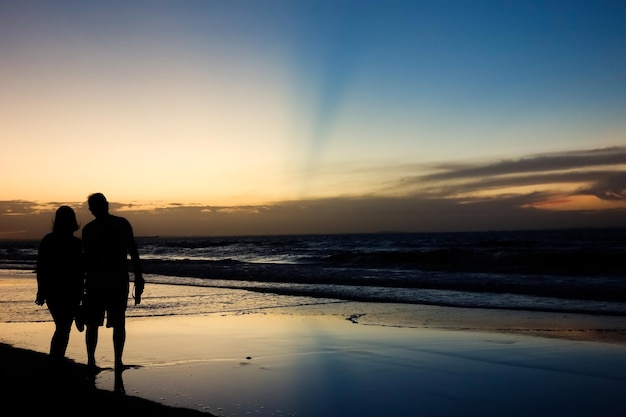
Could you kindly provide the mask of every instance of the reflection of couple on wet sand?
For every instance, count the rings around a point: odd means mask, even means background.
[[[145,282],[142,275],[139,256],[131,224],[124,218],[110,214],[108,202],[103,194],[95,193],[88,197],[88,206],[95,219],[83,227],[82,240],[73,235],[79,228],[74,210],[68,206],[62,206],[57,209],[52,232],[46,235],[40,243],[37,262],[37,275],[38,289],[36,302],[39,306],[46,303],[55,323],[55,330],[51,341],[50,356],[56,359],[64,359],[73,321],[81,332],[84,326],[88,365],[93,378],[99,370],[95,358],[99,327],[105,325],[113,330],[113,340],[115,372],[115,391],[123,393],[124,389],[121,375],[125,367],[122,360],[126,337],[125,318],[130,286],[127,256],[131,261],[135,286],[134,291],[135,303],[139,305]]]

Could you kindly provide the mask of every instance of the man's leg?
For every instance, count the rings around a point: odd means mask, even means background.
[[[99,326],[95,325],[87,325],[86,327],[85,336],[87,352],[88,360],[88,366],[95,369],[96,367],[95,353],[98,340],[98,330]]]
[[[115,369],[121,372],[123,369],[123,363],[122,359],[126,336],[125,326],[117,326],[113,328],[113,341],[115,361]]]

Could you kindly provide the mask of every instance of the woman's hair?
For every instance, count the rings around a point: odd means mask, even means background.
[[[68,206],[61,206],[56,210],[53,228],[53,232],[70,233],[77,231],[79,227],[74,210]]]

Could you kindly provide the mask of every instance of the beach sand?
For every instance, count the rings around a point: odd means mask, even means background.
[[[97,355],[99,365],[105,368],[96,378],[98,397],[91,406],[128,409],[118,401],[135,401],[146,407],[170,406],[217,416],[378,416],[626,416],[626,318],[515,311],[449,308],[430,306],[345,302],[217,312],[185,316],[129,317],[127,326],[128,336],[124,358],[130,368],[122,374],[127,396],[113,395],[111,329],[101,329]],[[39,361],[45,359],[54,325],[47,321],[0,323],[0,342],[32,352],[2,348],[4,384],[11,384],[8,398],[20,398],[20,392],[40,398],[45,387],[32,355]],[[80,365],[86,362],[83,335],[73,329],[67,356]],[[165,407],[161,411],[147,411],[142,414],[171,415],[179,410]],[[84,396],[84,388],[73,393],[69,383],[68,397]],[[22,399],[17,409],[27,406]]]
[[[212,416],[210,414],[191,409],[172,407],[136,396],[120,395],[107,390],[93,388],[85,377],[87,373],[86,366],[70,361],[59,364],[52,362],[48,354],[12,347],[0,342],[0,352],[2,400],[3,415],[57,415],[72,416],[95,415],[112,415],[117,413],[125,415],[176,416]]]

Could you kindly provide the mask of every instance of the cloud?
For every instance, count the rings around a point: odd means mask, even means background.
[[[598,197],[599,199],[611,201],[626,201],[626,172],[618,172],[616,173],[606,173],[605,177],[597,179],[590,187],[580,190],[581,193],[586,193]]]
[[[423,232],[531,229],[582,227],[626,227],[626,148],[615,147],[531,156],[523,159],[484,164],[439,164],[431,174],[401,178],[394,183],[396,193],[386,192],[372,195],[283,201],[263,205],[229,206],[173,203],[110,203],[111,211],[127,217],[131,222],[138,236],[202,236],[327,233],[349,233],[390,231]],[[0,201],[0,238],[39,238],[50,229],[54,211],[61,203],[75,207],[80,222],[84,225],[93,218],[84,202],[42,202],[18,201]]]
[[[42,204],[34,202],[22,200],[12,200],[10,201],[0,201],[0,215],[5,216],[20,216],[36,214],[40,213],[49,209],[47,204],[42,205]]]
[[[448,180],[462,178],[480,178],[506,175],[569,170],[585,168],[591,168],[599,166],[626,165],[626,147],[611,147],[607,148],[575,151],[556,154],[537,155],[516,160],[507,160],[496,163],[476,166],[472,165],[452,167],[445,165],[440,165],[441,172],[419,177],[424,180]]]
[[[492,195],[513,193],[520,188],[530,189],[535,188],[533,192],[522,192],[533,200],[536,191],[552,188],[553,195],[590,195],[606,201],[624,201],[626,196],[626,148],[622,147],[607,148],[567,152],[556,154],[537,155],[517,160],[508,160],[481,165],[457,164],[444,164],[432,167],[435,172],[430,174],[403,178],[396,185],[406,190],[411,189],[413,193],[438,197],[456,198],[462,195],[466,199],[471,198],[472,194],[480,192],[483,197],[489,190]],[[574,190],[564,192],[564,186],[568,186]]]

